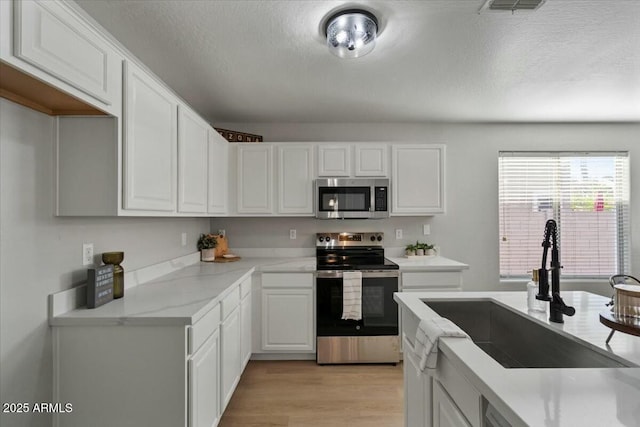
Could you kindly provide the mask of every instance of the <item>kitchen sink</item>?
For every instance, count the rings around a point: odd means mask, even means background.
[[[491,301],[483,300],[469,301],[447,300],[445,301],[425,301],[425,304],[442,317],[449,319],[466,332],[477,346],[506,368],[615,368],[628,366],[579,342],[555,332],[535,321]]]

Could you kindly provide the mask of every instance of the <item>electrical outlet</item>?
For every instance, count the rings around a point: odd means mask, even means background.
[[[83,243],[82,248],[82,266],[91,265],[94,263],[93,258],[94,252],[94,248],[92,243]]]
[[[402,239],[403,237],[403,230],[401,229],[397,229],[395,230],[396,240]]]
[[[224,229],[219,229],[218,231],[218,235],[222,236],[223,237],[227,236],[226,235],[226,230]]]
[[[187,244],[187,233],[183,232],[181,235],[181,244],[182,246],[186,246]]]
[[[291,229],[289,230],[290,234],[290,239],[292,240],[297,238],[296,233],[297,235],[297,233],[296,229]]]
[[[429,224],[424,224],[423,227],[423,235],[430,235],[431,231],[430,226]]]

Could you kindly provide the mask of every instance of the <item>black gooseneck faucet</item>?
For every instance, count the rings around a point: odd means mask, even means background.
[[[575,309],[565,304],[560,295],[560,273],[559,250],[557,240],[557,225],[555,220],[551,219],[546,222],[544,239],[542,243],[543,249],[542,266],[539,272],[539,290],[536,299],[546,301],[550,301],[550,314],[549,321],[557,323],[564,323],[563,318],[563,314],[570,316],[575,315]],[[548,276],[549,270],[546,269],[547,257],[549,247],[552,247],[550,269],[552,277],[552,294],[550,298],[549,293],[549,285]]]

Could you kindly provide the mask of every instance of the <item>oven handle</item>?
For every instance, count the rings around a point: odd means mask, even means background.
[[[366,278],[383,278],[388,277],[395,278],[399,277],[399,270],[364,270],[366,271],[361,271],[363,279]],[[344,271],[338,270],[324,270],[322,271],[316,271],[316,278],[342,278]]]

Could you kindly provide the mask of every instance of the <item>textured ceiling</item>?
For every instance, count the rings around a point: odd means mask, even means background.
[[[542,121],[640,121],[640,0],[549,0],[536,12],[478,12],[485,0],[362,1],[358,2],[314,1],[170,1],[76,0],[79,5],[207,119],[218,122],[307,122]],[[333,11],[358,4],[378,15],[382,28],[376,48],[365,58],[341,60],[328,52],[321,34],[321,22]]]

